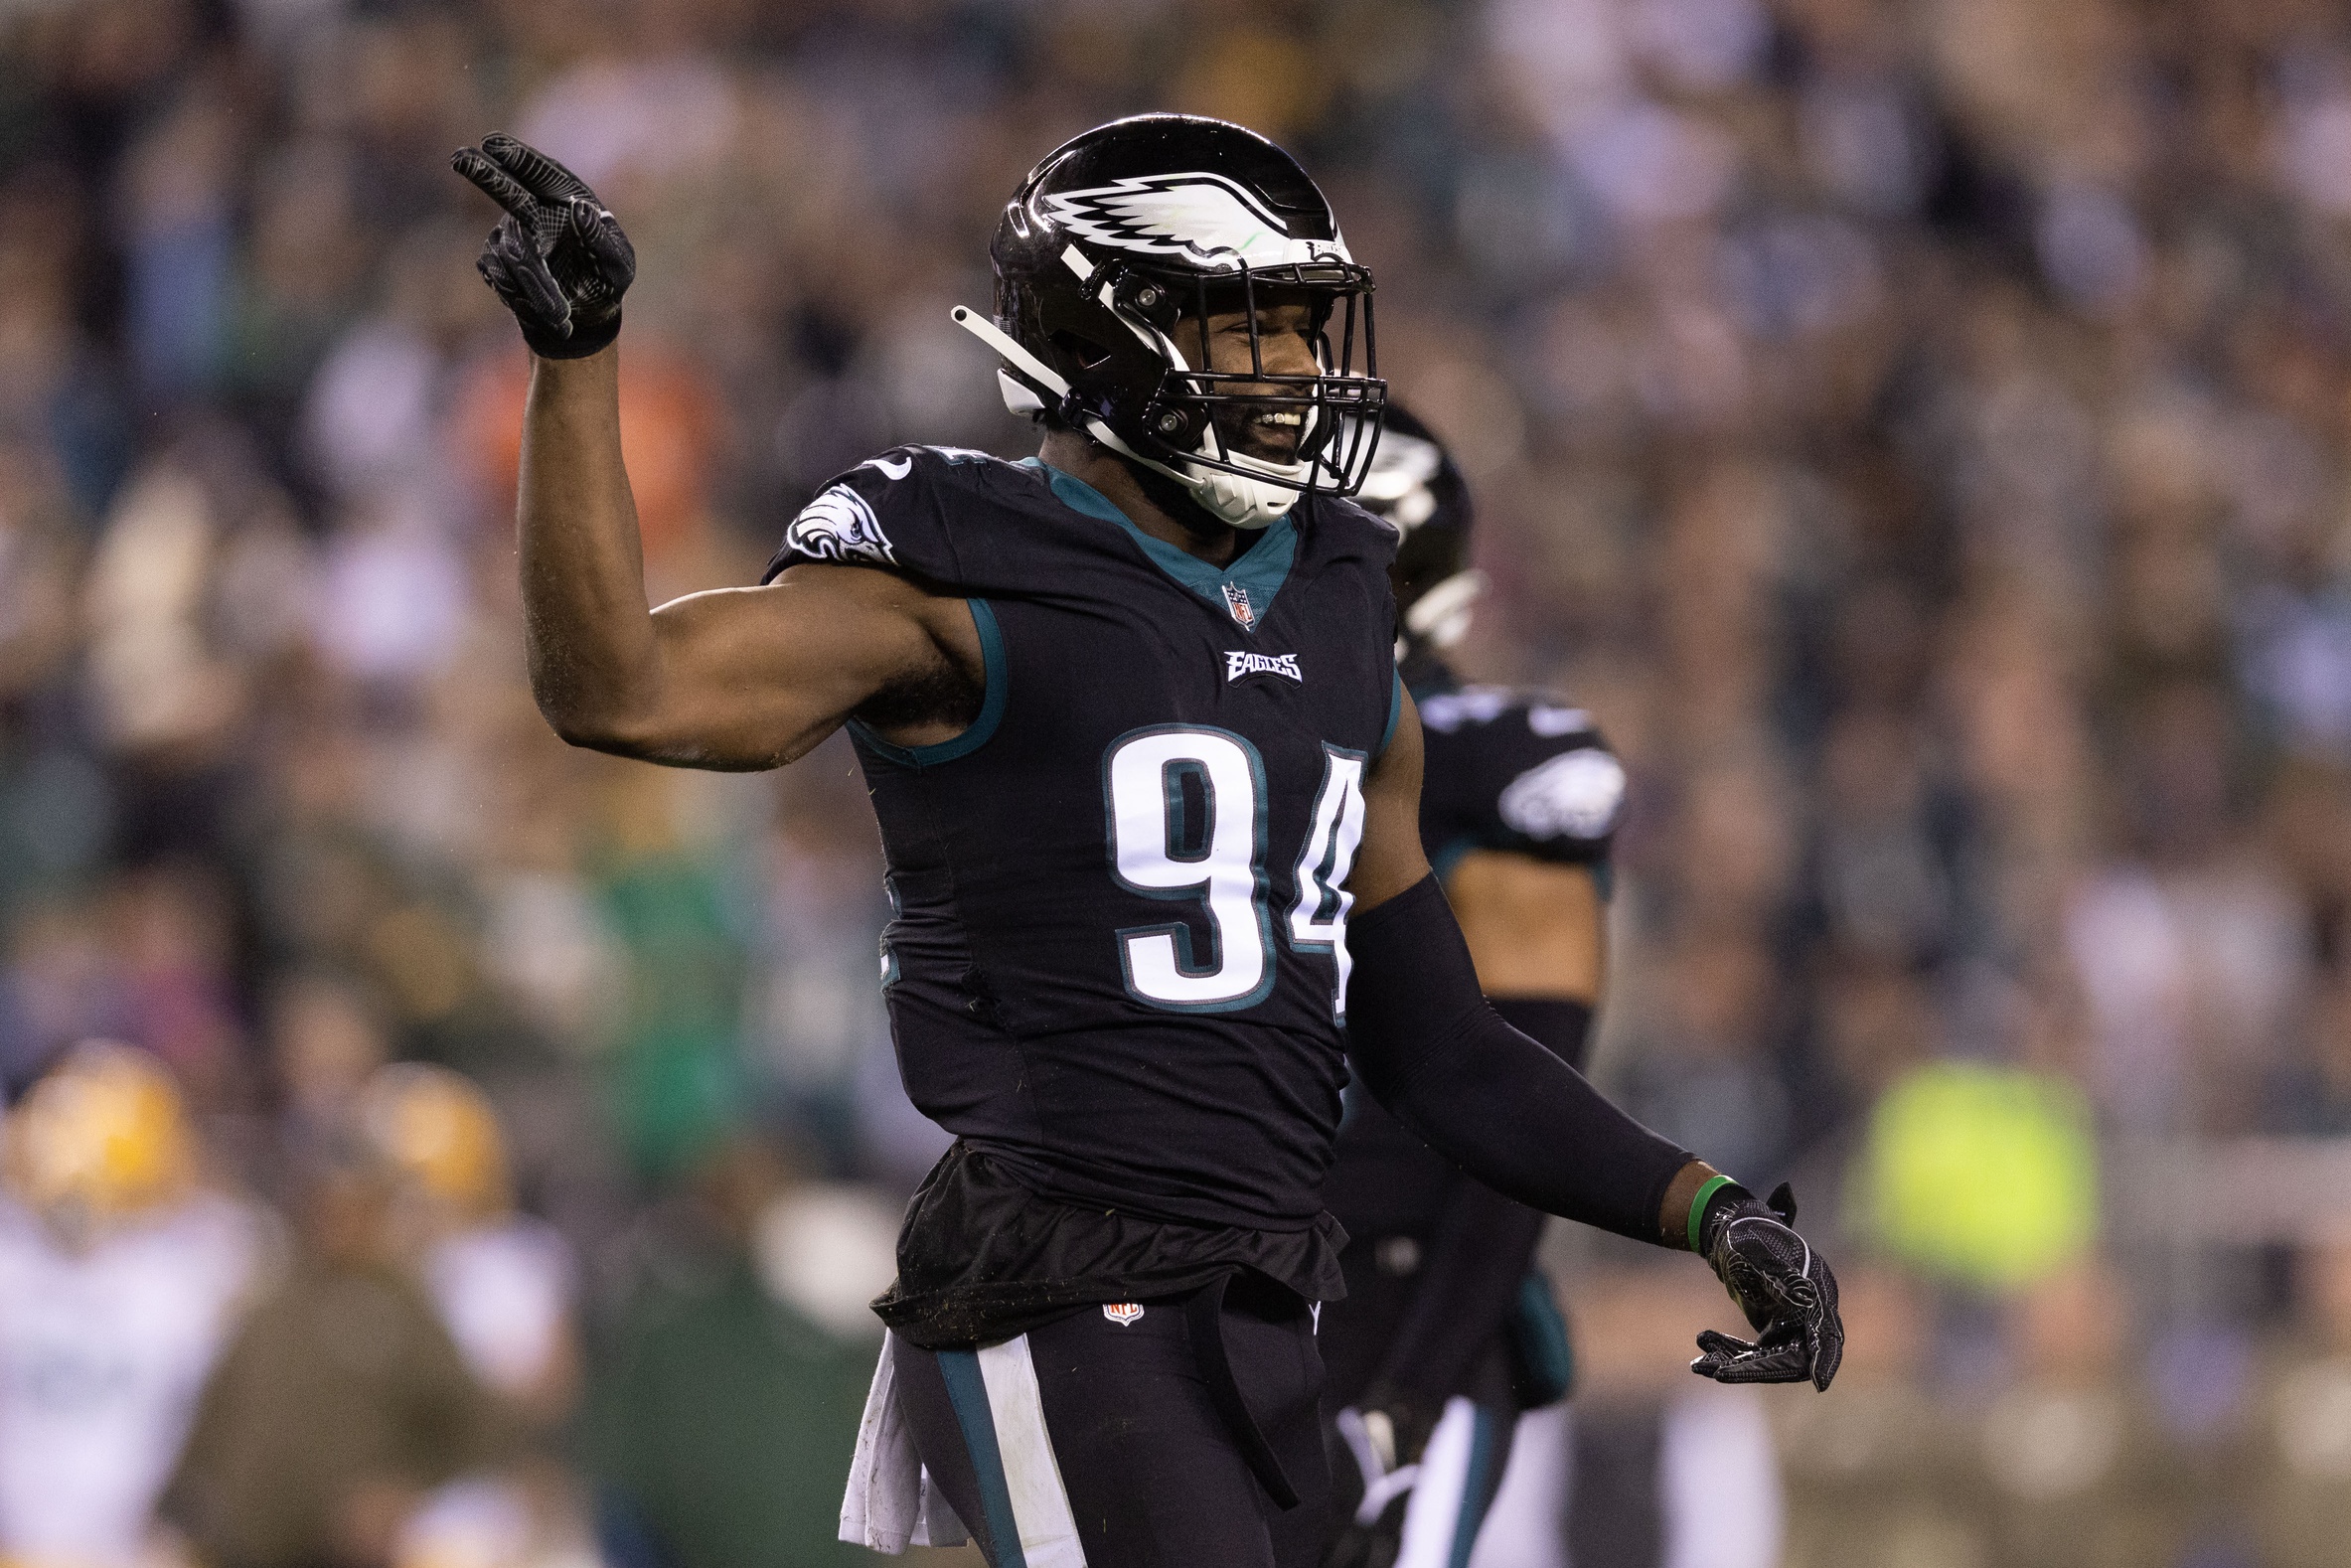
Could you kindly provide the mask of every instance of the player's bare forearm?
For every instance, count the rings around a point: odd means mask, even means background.
[[[520,556],[530,679],[539,707],[557,733],[573,743],[614,749],[659,700],[658,648],[645,593],[637,516],[621,454],[617,387],[617,345],[582,360],[535,359],[525,417],[519,491]]]
[[[1666,1245],[1688,1247],[1689,1225],[1692,1205],[1702,1187],[1719,1173],[1704,1161],[1693,1159],[1681,1169],[1667,1188],[1659,1210],[1659,1233]]]

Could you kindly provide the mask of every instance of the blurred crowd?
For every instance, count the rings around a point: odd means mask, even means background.
[[[2351,20],[2322,0],[0,0],[0,1064],[15,1202],[0,1222],[0,1559],[110,1568],[168,1543],[218,1568],[601,1561],[696,1568],[823,1561],[896,1204],[943,1143],[899,1098],[874,982],[880,859],[852,760],[838,743],[770,778],[673,774],[563,749],[524,688],[510,518],[526,356],[470,263],[494,212],[445,167],[449,150],[504,127],[563,158],[622,216],[642,258],[624,337],[623,430],[656,596],[752,579],[790,514],[832,474],[898,440],[1027,448],[948,307],[990,299],[985,240],[1018,176],[1062,138],[1117,113],[1173,106],[1243,120],[1302,154],[1379,278],[1380,369],[1471,474],[1492,589],[1463,653],[1471,676],[1560,688],[1597,713],[1633,771],[1601,1070],[1650,1122],[1753,1181],[1791,1176],[1860,1266],[1853,1369],[1817,1404],[1700,1405],[1609,1368],[1680,1352],[1644,1326],[1666,1279],[1609,1248],[1568,1254],[1599,1401],[1571,1444],[1584,1561],[1934,1565],[2319,1563],[2351,1514],[2351,1274],[2321,1195],[2286,1192],[2192,1245],[2122,1216],[2116,1176],[2196,1150],[2351,1132]],[[1675,1441],[1745,1445],[1759,1456],[1744,1556],[1705,1553],[1673,1489]],[[115,1400],[87,1451],[22,1434]],[[109,1316],[168,1298],[171,1323]]]

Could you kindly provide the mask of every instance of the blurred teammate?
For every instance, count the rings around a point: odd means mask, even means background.
[[[470,1079],[448,1069],[417,1063],[394,1063],[371,1076],[358,1098],[364,1135],[399,1178],[396,1205],[441,1318],[476,1377],[540,1427],[550,1427],[566,1413],[576,1390],[578,1367],[572,1326],[577,1269],[569,1246],[552,1227],[516,1209],[504,1139],[488,1097]]]
[[[175,1088],[159,1061],[127,1045],[91,1041],[74,1048],[28,1092],[0,1129],[6,1195],[0,1202],[0,1559],[15,1568],[113,1568],[169,1560],[172,1552],[153,1524],[154,1510],[240,1298],[253,1280],[262,1232],[252,1212],[201,1187],[194,1140]]]
[[[1047,155],[1008,203],[994,242],[996,320],[955,312],[1001,356],[1007,403],[1046,426],[1037,459],[1015,464],[955,448],[901,447],[841,476],[793,520],[762,586],[687,596],[650,613],[618,424],[616,336],[636,257],[614,219],[570,173],[507,137],[456,154],[456,167],[507,209],[479,263],[537,355],[524,437],[521,561],[535,696],[567,740],[672,765],[743,769],[782,765],[847,723],[876,804],[896,906],[883,982],[909,1096],[959,1138],[908,1209],[896,1284],[876,1305],[890,1329],[844,1522],[856,1539],[904,1545],[926,1476],[995,1563],[1309,1565],[1322,1554],[1329,1482],[1320,1429],[1313,1304],[1342,1294],[1337,1231],[1320,1206],[1347,1064],[1430,1142],[1512,1195],[1642,1240],[1702,1251],[1745,1301],[1760,1341],[1702,1340],[1702,1368],[1729,1379],[1828,1381],[1837,1358],[1832,1280],[1807,1245],[1750,1194],[1629,1119],[1484,1004],[1464,941],[1420,848],[1421,725],[1393,668],[1392,532],[1345,502],[1370,462],[1384,388],[1373,373],[1370,272],[1350,257],[1325,197],[1289,155],[1237,125],[1158,114],[1098,127]]]
[[[1352,1092],[1324,1198],[1347,1231],[1346,1300],[1331,1304],[1321,1321],[1337,1497],[1331,1568],[1445,1568],[1464,1559],[1505,1470],[1518,1413],[1565,1396],[1568,1347],[1548,1283],[1532,1266],[1544,1216],[1470,1178],[1366,1095]],[[1461,473],[1425,426],[1393,405],[1361,503],[1396,526],[1402,542],[1392,570],[1401,624],[1399,670],[1421,712],[1426,748],[1420,823],[1423,845],[1461,923],[1486,993],[1498,1015],[1580,1069],[1604,973],[1606,857],[1624,799],[1625,774],[1584,711],[1538,695],[1461,686],[1443,656],[1465,631],[1482,579],[1467,564],[1473,508]]]

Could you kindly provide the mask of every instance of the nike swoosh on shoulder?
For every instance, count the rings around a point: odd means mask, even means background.
[[[911,471],[913,464],[910,458],[901,459],[893,463],[888,459],[877,457],[862,465],[875,467],[893,482],[903,480]]]

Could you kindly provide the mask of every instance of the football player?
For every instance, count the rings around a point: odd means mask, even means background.
[[[889,1329],[844,1515],[844,1534],[888,1548],[969,1528],[992,1563],[1309,1565],[1321,1557],[1330,1479],[1319,1426],[1315,1306],[1341,1294],[1340,1233],[1320,1202],[1349,1061],[1383,1105],[1489,1184],[1538,1208],[1710,1257],[1761,1333],[1701,1345],[1716,1376],[1827,1383],[1841,1343],[1829,1272],[1799,1236],[1737,1184],[1620,1113],[1561,1060],[1491,1012],[1419,839],[1421,725],[1392,662],[1391,530],[1345,501],[1369,467],[1384,391],[1373,364],[1371,286],[1316,185],[1287,153],[1237,125],[1152,114],[1097,127],[1048,154],[1013,195],[994,238],[996,310],[954,314],[1000,355],[1007,401],[1044,425],[1038,456],[1015,464],[961,449],[901,447],[841,475],[792,522],[762,583],[648,607],[617,419],[615,339],[636,260],[612,214],[568,171],[505,136],[456,154],[456,167],[507,209],[479,263],[537,354],[524,431],[521,560],[534,695],[572,743],[681,766],[771,768],[849,726],[879,816],[894,907],[882,980],[910,1098],[958,1138],[908,1207],[895,1284],[875,1305]]]
[[[1519,1413],[1563,1398],[1570,1369],[1563,1328],[1547,1282],[1532,1264],[1544,1217],[1467,1176],[1368,1097],[1352,1090],[1324,1198],[1351,1238],[1341,1258],[1348,1294],[1322,1314],[1321,1340],[1337,1495],[1328,1568],[1441,1568],[1464,1560],[1500,1483]],[[1420,824],[1424,849],[1458,916],[1487,996],[1500,1017],[1580,1070],[1604,973],[1606,858],[1625,796],[1625,773],[1583,710],[1538,696],[1461,685],[1443,655],[1465,632],[1484,579],[1467,564],[1473,506],[1460,469],[1423,424],[1390,403],[1382,441],[1358,501],[1397,529],[1401,546],[1391,570],[1399,611],[1398,668],[1422,717],[1425,759]]]
[[[153,1516],[206,1381],[261,1269],[269,1238],[258,1214],[204,1182],[197,1137],[169,1074],[157,1058],[128,1044],[87,1040],[67,1051],[0,1123],[0,1561],[29,1568],[148,1568],[183,1555]]]
[[[491,1100],[475,1082],[450,1068],[403,1061],[379,1068],[364,1084],[358,1097],[360,1132],[396,1182],[395,1210],[444,1326],[480,1384],[502,1397],[536,1429],[552,1429],[568,1411],[579,1375],[572,1330],[577,1265],[568,1244],[552,1226],[517,1208],[503,1133]]]

